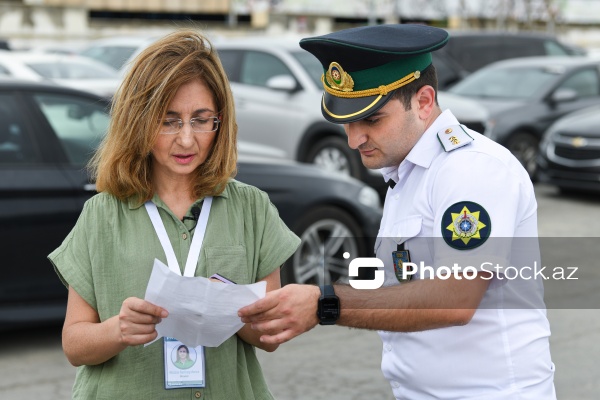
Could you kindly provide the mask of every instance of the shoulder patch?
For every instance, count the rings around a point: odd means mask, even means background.
[[[450,206],[444,213],[442,217],[441,228],[444,241],[451,247],[460,250],[467,250],[475,248],[483,244],[490,237],[492,223],[488,213],[482,206],[476,203],[468,201],[461,201]]]
[[[437,133],[438,139],[446,153],[460,147],[464,146],[470,143],[474,140],[467,132],[463,125],[453,125],[445,128]]]

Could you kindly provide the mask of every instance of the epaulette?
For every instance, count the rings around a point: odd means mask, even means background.
[[[438,139],[446,153],[460,147],[464,146],[470,143],[474,140],[467,132],[464,125],[453,125],[441,130],[437,133]]]

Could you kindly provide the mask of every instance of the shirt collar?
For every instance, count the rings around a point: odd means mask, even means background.
[[[444,110],[424,133],[400,165],[382,168],[381,171],[385,181],[387,182],[391,179],[398,183],[399,177],[399,169],[406,163],[411,163],[424,168],[429,168],[435,157],[443,151],[437,138],[437,132],[451,125],[458,125],[459,123],[450,110]]]

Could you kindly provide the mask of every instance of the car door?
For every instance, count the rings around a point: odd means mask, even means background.
[[[223,59],[232,59],[231,53],[237,53],[239,65],[236,66],[237,71],[231,71],[230,63],[224,62],[225,69],[229,69],[228,74],[235,100],[236,114],[240,139],[271,146],[284,150],[289,158],[296,159],[295,150],[307,126],[310,122],[305,111],[305,99],[302,95],[303,90],[292,72],[282,60],[274,55],[263,51],[222,49],[218,52]],[[277,90],[268,87],[269,80],[277,76],[288,76],[296,80],[297,86],[295,91]]]
[[[64,314],[64,302],[67,292],[59,280],[46,256],[59,245],[74,225],[81,208],[74,196],[72,184],[64,173],[61,163],[61,153],[50,131],[35,111],[34,106],[23,91],[16,89],[0,90],[0,242],[2,258],[3,274],[0,280],[0,323],[24,322],[36,319],[56,319]]]

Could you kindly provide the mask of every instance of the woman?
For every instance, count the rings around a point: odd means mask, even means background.
[[[187,346],[185,345],[179,345],[177,349],[177,359],[174,363],[174,365],[180,369],[187,369],[194,365],[194,360],[190,359],[189,354],[189,350]]]
[[[212,202],[204,239],[193,275],[208,277],[217,272],[240,285],[266,280],[267,292],[280,287],[279,267],[297,248],[299,240],[283,223],[264,192],[231,179],[236,169],[236,127],[233,100],[227,79],[216,53],[204,37],[194,31],[186,30],[171,34],[151,46],[138,56],[114,99],[111,122],[107,135],[89,164],[99,193],[87,202],[76,225],[60,247],[48,256],[69,291],[67,310],[63,331],[63,349],[69,361],[79,367],[72,395],[77,399],[123,399],[127,398],[170,399],[208,398],[213,399],[272,399],[255,354],[254,346],[271,352],[277,347],[261,344],[258,335],[247,325],[217,348],[204,348],[205,388],[166,389],[162,340],[143,347],[158,336],[154,325],[168,317],[168,311],[143,300],[155,257],[167,265],[166,256],[144,203],[155,205],[180,267],[184,265],[196,227],[192,210]]]

